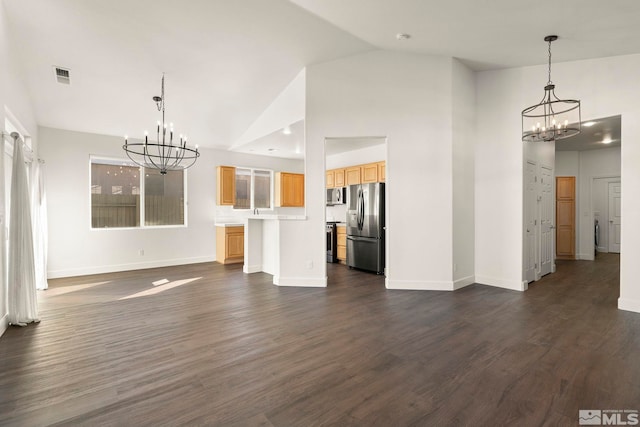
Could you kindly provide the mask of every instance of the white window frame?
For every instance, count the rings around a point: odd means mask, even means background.
[[[89,164],[89,186],[88,184],[89,224],[90,230],[94,231],[115,230],[159,229],[184,228],[188,228],[188,198],[187,187],[188,174],[186,169],[183,170],[183,195],[184,223],[175,225],[157,225],[149,226],[145,225],[145,182],[144,177],[146,168],[138,165],[128,159],[108,156],[96,155],[90,155]],[[93,228],[92,223],[91,188],[91,166],[94,162],[98,163],[103,162],[108,162],[103,164],[119,164],[123,166],[136,167],[139,169],[140,213],[139,226],[127,227],[105,227]]]
[[[258,208],[260,210],[269,212],[274,211],[275,198],[274,191],[275,184],[274,183],[274,177],[275,175],[274,170],[266,168],[252,167],[234,166],[235,169],[243,169],[251,171],[250,190],[250,207],[246,209],[232,207],[234,211],[242,212],[253,211],[255,209],[254,193],[255,195],[255,171],[260,171],[269,172],[270,176],[270,208]]]

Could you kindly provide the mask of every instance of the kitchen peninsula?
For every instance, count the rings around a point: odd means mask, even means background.
[[[250,216],[245,219],[244,233],[244,260],[243,273],[249,273],[264,272],[273,275],[273,283],[279,285],[280,261],[279,257],[280,249],[280,222],[285,221],[307,220],[306,215],[288,215],[266,214],[264,215],[254,215]]]

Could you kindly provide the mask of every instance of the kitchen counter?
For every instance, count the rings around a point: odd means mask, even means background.
[[[305,220],[307,219],[306,215],[292,215],[270,214],[259,214],[257,215],[250,215],[247,219],[260,220]]]
[[[216,223],[215,226],[218,227],[231,227],[242,226],[246,225],[242,222],[231,222],[227,223]]]

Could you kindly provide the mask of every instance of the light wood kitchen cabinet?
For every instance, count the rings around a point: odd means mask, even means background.
[[[361,167],[359,166],[352,166],[354,167],[345,168],[345,185],[347,186],[361,183]]]
[[[382,161],[377,163],[378,171],[378,182],[385,182],[386,180],[386,162]]]
[[[276,207],[304,207],[304,174],[291,173],[285,172],[277,172],[275,178],[275,203]]]
[[[330,170],[326,171],[326,188],[334,188],[335,186],[335,170]]]
[[[347,241],[346,236],[346,226],[342,225],[337,225],[337,241],[336,245],[337,251],[337,259],[342,263],[346,263],[346,246],[347,248],[346,241]]]
[[[338,188],[356,184],[367,183],[385,182],[386,178],[386,162],[383,161],[360,165],[356,165],[342,169],[334,169],[326,171],[326,188]]]
[[[228,205],[233,206],[235,203],[235,167],[227,166],[217,166],[217,205]]]
[[[244,260],[244,226],[234,226],[222,227],[218,226],[216,229],[216,261],[222,264],[242,263]]]
[[[378,177],[378,163],[372,163],[366,164],[361,166],[361,183],[374,183],[379,182]]]
[[[335,175],[334,180],[335,187],[338,188],[346,186],[345,175],[345,169],[335,169],[334,172]]]
[[[339,188],[345,186],[345,169],[333,169],[326,171],[326,188]]]

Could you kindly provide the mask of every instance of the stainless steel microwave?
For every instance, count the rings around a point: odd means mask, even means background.
[[[346,187],[341,187],[335,188],[326,189],[326,205],[329,206],[335,205],[346,204]]]

